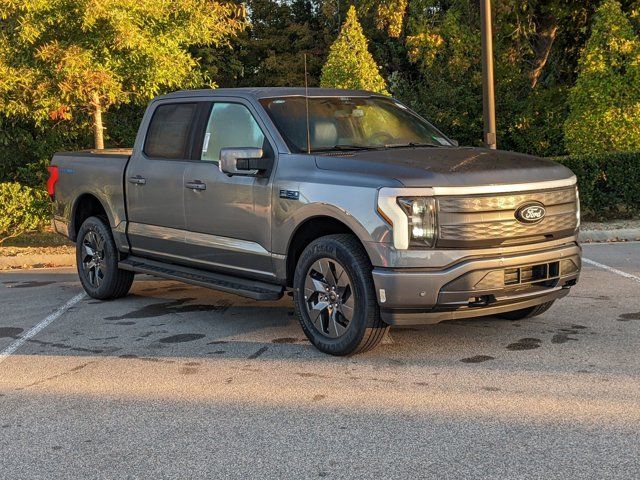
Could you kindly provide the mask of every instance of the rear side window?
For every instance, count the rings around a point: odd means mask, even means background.
[[[187,158],[187,152],[190,130],[193,123],[197,107],[197,103],[179,103],[177,104],[167,104],[159,106],[154,113],[148,130],[144,148],[144,153],[148,156],[153,158],[174,159],[182,159]]]

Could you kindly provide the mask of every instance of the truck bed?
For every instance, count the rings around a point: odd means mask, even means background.
[[[113,229],[117,231],[126,221],[124,191],[124,175],[131,153],[131,149],[107,149],[103,150],[89,150],[73,152],[58,152],[54,156],[50,165],[58,167],[59,177],[53,209],[54,227],[60,233],[75,241],[75,231],[78,226],[73,223],[76,205],[83,195],[93,195],[99,200],[108,212],[109,221]],[[68,231],[61,231],[62,221],[67,219],[71,220],[68,226]]]

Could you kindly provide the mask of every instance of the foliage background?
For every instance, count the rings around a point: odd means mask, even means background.
[[[248,0],[244,4],[248,18],[247,26],[228,38],[211,45],[194,43],[189,48],[205,86],[212,82],[221,87],[259,86],[300,86],[304,84],[303,53],[308,55],[309,86],[318,86],[332,44],[337,38],[350,6],[354,6],[371,54],[390,93],[428,118],[463,145],[481,145],[482,121],[480,46],[480,13],[478,0],[359,0],[348,3],[337,0]],[[571,124],[573,118],[580,118],[579,103],[589,105],[590,92],[587,62],[580,59],[596,29],[596,12],[603,0],[493,0],[495,73],[499,148],[550,157],[584,152],[569,146],[572,141],[565,128],[578,132]],[[46,175],[45,168],[54,151],[92,147],[90,114],[79,111],[70,119],[40,119],[38,124],[28,115],[14,114],[0,117],[0,182],[15,181],[32,186],[41,186]],[[137,96],[124,104],[114,106],[105,113],[107,147],[131,147],[147,100]],[[626,23],[624,34],[614,33],[613,38],[623,38],[635,46],[640,32],[640,0],[622,0],[617,3]],[[634,88],[639,88],[640,75],[626,76],[627,103],[637,110],[640,100]],[[567,160],[577,171],[593,173],[592,160]],[[638,64],[633,45],[616,73]],[[640,127],[633,118],[626,127],[640,136]],[[638,157],[631,156],[624,162],[637,162],[624,168],[640,168]],[[610,142],[599,147],[599,152],[619,149]],[[606,176],[624,179],[629,176],[608,172]],[[633,143],[619,147],[628,150],[635,148]],[[175,87],[159,87],[158,94]]]
[[[573,170],[577,177],[583,218],[599,220],[603,220],[636,216],[640,214],[640,167],[640,153],[635,152],[594,154],[557,157],[553,159]]]
[[[592,26],[592,32],[579,60],[578,77],[575,86],[571,89],[568,100],[570,111],[564,127],[567,149],[570,153],[579,154],[597,153],[609,151],[621,151],[640,150],[640,42],[634,32],[630,21],[621,10],[618,2],[614,0],[605,0],[597,10]]]

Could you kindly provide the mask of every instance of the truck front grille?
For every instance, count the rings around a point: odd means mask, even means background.
[[[515,194],[496,194],[461,197],[451,196],[438,198],[438,217],[439,231],[438,246],[446,248],[464,248],[501,246],[540,242],[572,235],[577,226],[576,211],[576,189],[572,187],[558,190],[519,193]],[[544,218],[537,223],[523,223],[517,219],[515,215],[518,208],[528,202],[539,202],[545,207],[546,213]]]

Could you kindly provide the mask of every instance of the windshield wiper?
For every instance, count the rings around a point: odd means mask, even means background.
[[[370,150],[374,150],[380,147],[369,146],[355,145],[346,145],[340,144],[342,145],[335,145],[331,147],[320,147],[312,148],[310,152],[334,151],[349,151]]]
[[[427,143],[420,143],[408,142],[410,143],[390,144],[386,144],[385,143],[384,148],[405,148],[426,147],[432,147],[437,148],[441,146],[439,145]]]

